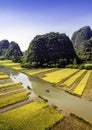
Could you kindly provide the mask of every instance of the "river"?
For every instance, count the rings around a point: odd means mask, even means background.
[[[7,67],[4,67],[0,66],[0,70],[5,72],[10,75],[10,78],[16,82],[21,82],[26,89],[28,85],[31,88],[35,94],[44,98],[48,100],[51,104],[56,105],[59,109],[63,110],[66,114],[72,113],[76,115],[85,119],[85,120],[90,122],[91,124],[92,122],[92,102],[72,95],[62,90],[59,90],[59,89],[52,86],[53,85],[49,83],[44,81],[41,79],[37,77],[29,76],[26,74],[24,74],[22,73]],[[49,90],[49,92],[45,91],[48,90]]]

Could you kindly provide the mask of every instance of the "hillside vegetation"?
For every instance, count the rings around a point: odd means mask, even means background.
[[[92,35],[92,31],[90,27],[89,26],[85,26],[79,29],[79,30],[74,32],[72,36],[72,42],[75,50],[77,54],[82,60],[87,61],[92,61],[92,40],[91,39]]]
[[[21,59],[22,53],[18,44],[14,42],[13,41],[9,43],[9,41],[7,40],[3,40],[1,41],[0,42],[0,59],[10,59],[14,61],[15,62],[19,62]]]
[[[64,67],[66,64],[73,63],[73,61],[76,56],[76,54],[75,54],[71,40],[64,34],[57,33],[53,32],[48,33],[43,35],[38,35],[32,40],[26,53],[23,60],[22,66],[25,67],[30,67],[28,68],[34,67],[38,67],[36,68],[41,67]]]

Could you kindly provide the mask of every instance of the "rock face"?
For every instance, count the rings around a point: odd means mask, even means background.
[[[88,26],[86,26],[82,28],[75,32],[74,33],[72,37],[72,42],[75,50],[77,54],[81,59],[86,60],[92,60],[92,39],[91,41],[92,33],[91,28]]]
[[[26,56],[26,62],[29,62],[31,66],[34,63],[39,66],[42,67],[45,63],[45,65],[54,64],[60,64],[58,65],[63,64],[61,63],[65,61],[64,60],[68,61],[75,58],[76,54],[75,54],[71,40],[64,34],[57,33],[53,32],[48,33],[43,35],[38,35],[34,38],[30,44],[27,52],[25,56]]]
[[[92,61],[92,40],[91,39],[86,41],[82,44],[80,54],[80,56],[83,60],[90,61]]]
[[[90,39],[92,36],[92,32],[90,27],[88,26],[84,26],[86,27],[82,27],[82,28],[75,32],[74,33],[72,37],[72,41],[75,49],[77,51],[78,48],[80,48],[81,44],[86,41]]]
[[[9,43],[9,41],[7,40],[4,40],[0,41],[0,56],[3,56],[4,59],[10,59],[16,62],[20,60],[20,58],[22,55],[22,53],[18,44],[14,42]]]
[[[0,41],[0,55],[4,55],[6,52],[9,46],[9,44],[8,40],[4,40]]]

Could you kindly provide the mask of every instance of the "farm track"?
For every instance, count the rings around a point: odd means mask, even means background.
[[[27,100],[16,103],[8,106],[0,109],[0,114],[4,113],[11,110],[22,106],[30,103],[35,101],[39,100],[39,97],[38,96],[33,93],[35,92],[31,92],[31,94]]]

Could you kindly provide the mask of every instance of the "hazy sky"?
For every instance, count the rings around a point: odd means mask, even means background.
[[[74,31],[79,29],[81,27],[88,25],[92,27],[92,0],[0,0],[0,40],[4,39],[8,39],[10,41],[14,41],[18,43],[23,51],[27,49],[31,41],[37,34],[41,34],[53,31],[55,32],[66,33],[70,38]]]

